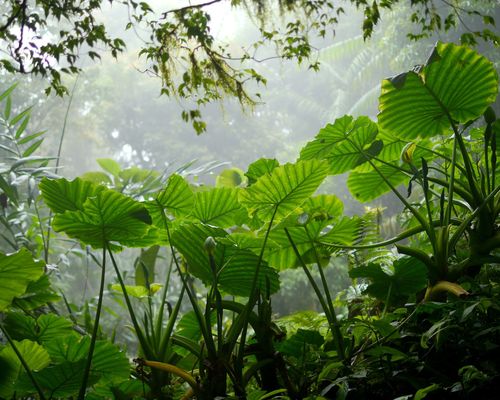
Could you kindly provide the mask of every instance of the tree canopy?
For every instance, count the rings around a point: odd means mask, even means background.
[[[139,54],[147,63],[146,71],[161,79],[161,93],[191,100],[192,107],[182,113],[183,120],[191,122],[198,134],[206,130],[200,110],[203,105],[227,97],[234,97],[244,106],[253,106],[259,98],[249,83],[266,83],[266,78],[254,66],[263,59],[274,58],[295,60],[316,71],[320,66],[315,53],[314,41],[329,36],[335,36],[335,30],[340,20],[346,17],[344,7],[328,0],[210,0],[173,7],[160,2],[141,2],[130,0],[89,0],[77,2],[54,0],[6,0],[0,7],[0,71],[39,75],[47,78],[50,84],[46,93],[54,91],[60,96],[68,92],[62,75],[79,73],[86,59],[99,60],[105,51],[116,57],[126,48],[123,38],[112,36],[106,22],[102,20],[101,9],[108,5],[126,8],[128,18],[122,22],[126,29],[145,32]],[[495,24],[494,14],[496,5],[494,0],[480,2],[412,0],[408,17],[412,27],[406,33],[409,38],[417,40],[436,32],[447,31],[462,24],[464,29],[461,39],[462,43],[476,44],[479,39],[500,44],[499,36],[491,29]],[[233,9],[244,9],[257,23],[260,37],[249,46],[240,48],[217,39],[211,31],[211,7],[217,3],[229,3]],[[384,11],[391,11],[402,2],[398,0],[351,0],[344,5],[352,5],[363,11],[361,31],[365,40],[371,37],[374,28],[384,17]],[[262,55],[261,48],[273,48],[273,54]]]

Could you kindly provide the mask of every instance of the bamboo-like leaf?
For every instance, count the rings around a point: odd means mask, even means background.
[[[196,193],[195,199],[196,199],[193,212],[193,216],[204,223],[224,228],[228,228],[232,226],[240,224],[247,215],[246,210],[240,204],[238,200],[238,193],[240,191],[236,188],[224,188],[213,188],[207,191],[203,191]]]
[[[334,124],[330,124],[321,130],[314,140],[310,142],[302,149],[300,157],[302,160],[317,159],[326,159],[330,164],[330,174],[338,174],[346,172],[364,163],[370,158],[376,156],[381,149],[380,145],[376,146],[371,146],[377,135],[378,131],[377,125],[367,117],[360,117],[355,120],[350,116],[345,116],[336,120]]]
[[[317,160],[308,160],[306,161],[299,161],[295,164],[287,164],[275,168],[270,174],[266,174],[260,177],[255,184],[244,190],[240,191],[239,201],[252,213],[256,212],[259,217],[265,221],[269,221],[272,217],[275,209],[277,209],[276,216],[276,220],[282,219],[301,206],[306,199],[313,194],[328,174],[328,163]]]
[[[411,140],[417,137],[429,137],[441,134],[449,127],[451,122],[449,118],[460,123],[464,123],[481,116],[489,105],[495,101],[498,91],[498,76],[492,63],[466,46],[438,43],[424,68],[419,72],[411,71],[383,81],[380,99],[380,106],[379,123],[381,128],[400,137]]]
[[[19,297],[25,293],[29,283],[37,280],[44,274],[44,263],[40,261],[34,261],[30,252],[26,249],[22,249],[15,253],[7,255],[0,253],[0,311],[5,311],[10,305],[15,297]]]

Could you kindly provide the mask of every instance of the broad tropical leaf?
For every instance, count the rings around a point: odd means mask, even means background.
[[[44,201],[51,210],[56,213],[62,213],[66,211],[72,211],[83,210],[83,205],[88,198],[96,196],[100,191],[105,190],[105,187],[96,185],[88,181],[77,178],[73,181],[69,181],[65,179],[57,179],[57,180],[45,178],[40,182],[39,187],[43,195]]]
[[[264,175],[272,172],[275,168],[279,166],[279,162],[275,159],[270,159],[262,158],[249,165],[248,170],[245,175],[247,176],[250,184],[256,183],[257,179]]]
[[[302,149],[300,157],[302,160],[319,159],[326,159],[330,164],[330,174],[338,174],[346,172],[366,162],[378,154],[381,149],[381,142],[374,142],[378,132],[377,125],[367,117],[360,117],[355,120],[350,116],[346,115],[336,120],[334,124],[330,124],[321,130],[314,140],[310,142]]]
[[[256,212],[259,218],[265,221],[270,221],[276,209],[276,220],[282,219],[301,206],[306,199],[313,194],[328,174],[328,163],[317,160],[308,160],[306,161],[299,161],[295,164],[287,164],[275,168],[270,174],[266,174],[260,177],[255,184],[244,190],[240,191],[240,202],[252,213]]]
[[[155,199],[144,203],[151,216],[155,226],[159,227],[164,231],[166,227],[164,222],[163,213],[167,218],[167,223],[169,214],[170,215],[178,218],[187,216],[191,214],[194,206],[195,198],[194,194],[189,184],[184,178],[177,174],[174,174],[169,177],[166,187],[156,195]]]
[[[7,314],[5,324],[11,336],[15,339],[25,338],[42,344],[49,341],[63,338],[73,332],[73,324],[68,320],[53,314],[40,315],[37,319],[19,312],[12,312]]]
[[[481,116],[488,106],[495,101],[498,90],[498,78],[494,66],[484,57],[479,55],[468,47],[449,44],[438,43],[427,63],[419,72],[411,71],[383,81],[380,99],[380,106],[379,123],[381,128],[400,137],[411,140],[417,137],[429,137],[441,134],[451,125],[450,117],[461,124]]]
[[[139,286],[147,286],[152,284],[155,280],[155,266],[159,251],[160,247],[157,245],[151,247],[147,249],[141,249],[141,253],[136,259],[134,264],[135,270],[135,284]]]
[[[144,243],[140,240],[147,232],[152,219],[142,204],[120,193],[79,180],[68,182],[63,179],[54,181],[45,181],[45,185],[41,187],[44,198],[49,203],[57,203],[57,195],[62,192],[71,193],[71,202],[67,201],[65,207],[57,207],[52,210],[60,213],[56,215],[53,221],[53,227],[55,231],[64,232],[69,236],[97,248],[103,247],[106,243],[115,242],[132,247],[137,246],[143,247]],[[82,197],[90,193],[94,194],[86,199]]]
[[[403,257],[394,261],[391,267],[373,263],[364,266],[352,269],[348,274],[353,278],[367,278],[372,282],[365,291],[371,295],[381,300],[386,301],[389,296],[389,301],[403,298],[422,290],[427,285],[427,269],[424,264],[412,257]]]
[[[201,280],[209,287],[213,282],[213,276],[208,255],[204,248],[205,239],[210,236],[216,239],[217,245],[214,253],[220,289],[229,294],[243,296],[248,296],[251,289],[254,273],[258,260],[258,256],[250,250],[239,248],[235,245],[225,244],[227,233],[222,229],[199,224],[188,224],[182,226],[173,233],[172,238],[173,244],[186,259],[189,272]],[[263,293],[269,288],[272,294],[279,289],[278,273],[263,262],[260,268],[260,273],[258,279],[258,286]]]
[[[55,302],[59,301],[60,297],[57,293],[52,290],[48,275],[43,274],[38,280],[30,282],[27,287],[25,292],[21,296],[17,296],[13,301],[12,304],[17,307],[24,310],[32,310],[37,308],[50,302]]]
[[[235,225],[239,225],[247,216],[246,209],[238,202],[238,189],[234,188],[224,188],[213,188],[209,190],[196,193],[196,199],[193,212],[193,216],[204,223],[224,228],[228,228]]]
[[[128,378],[130,370],[130,366],[126,354],[116,346],[107,341],[97,341],[92,361],[91,372],[100,377],[100,380],[106,382],[119,382]],[[87,337],[80,338],[75,335],[68,335],[63,339],[53,340],[45,344],[45,347],[49,353],[51,358],[55,362],[60,363],[69,362],[74,363],[86,359],[88,352],[91,338]]]
[[[51,366],[33,374],[38,384],[46,393],[50,394],[50,398],[70,398],[77,395],[83,378],[83,373],[85,369],[85,361],[81,360],[77,362],[64,362],[61,364]],[[15,386],[16,392],[26,395],[36,393],[35,389],[26,374],[22,374]],[[91,372],[89,378],[89,385],[95,384],[99,380],[99,376]]]
[[[15,253],[7,255],[0,253],[0,311],[5,311],[10,305],[15,297],[19,297],[25,293],[29,284],[39,279],[44,274],[44,263],[41,261],[34,261],[30,252],[26,249],[22,249]]]
[[[178,174],[174,174],[169,177],[166,188],[160,192],[157,197],[157,202],[171,214],[176,217],[188,215],[192,210],[194,203],[194,195],[188,182]]]
[[[12,399],[16,390],[15,385],[19,376],[23,374],[24,370],[22,365],[17,355],[10,345],[3,348],[0,352],[0,398]],[[37,371],[42,369],[49,365],[50,361],[50,357],[48,353],[42,346],[35,342],[26,339],[19,342],[14,342],[18,350],[32,371]],[[30,382],[27,387],[31,387]]]
[[[381,195],[391,190],[390,186],[386,183],[380,174],[382,174],[392,185],[394,187],[409,181],[409,176],[398,169],[389,165],[382,165],[378,167],[378,172],[374,170],[367,172],[362,172],[354,171],[348,176],[347,185],[354,198],[361,202],[367,202],[375,199]]]

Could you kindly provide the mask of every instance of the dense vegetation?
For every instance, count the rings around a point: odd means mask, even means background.
[[[466,46],[438,43],[426,63],[383,82],[377,123],[367,117],[344,116],[327,125],[302,149],[296,162],[280,165],[276,159],[258,159],[244,172],[232,168],[220,174],[214,187],[191,182],[181,171],[168,175],[136,167],[123,169],[114,160],[99,160],[103,171],[89,173],[70,181],[56,175],[49,164],[53,159],[36,155],[45,133],[27,131],[30,109],[14,114],[11,97],[14,86],[1,93],[2,150],[9,153],[0,169],[2,247],[10,250],[0,255],[0,326],[3,342],[0,348],[0,398],[156,399],[275,398],[306,399],[493,398],[500,379],[499,220],[500,207],[497,154],[500,143],[500,124],[491,106],[498,94],[498,77],[492,62]],[[348,218],[336,193],[324,193],[321,186],[327,177],[348,172],[347,185],[353,196],[364,203],[392,191],[405,208],[398,219],[403,229],[393,238],[381,240],[376,212]],[[97,300],[74,304],[51,287],[51,280],[60,270],[48,261],[55,255],[62,261],[69,252],[81,255],[100,275]],[[279,271],[301,268],[321,306],[321,312],[305,311],[276,318],[272,301],[280,291]],[[353,286],[337,296],[325,271],[340,260],[348,260]],[[110,301],[120,303],[129,313],[129,321],[112,329]],[[178,292],[172,283],[176,277],[181,280]],[[132,263],[129,254],[138,254]]]

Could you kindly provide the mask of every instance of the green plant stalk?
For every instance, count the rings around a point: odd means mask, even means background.
[[[162,328],[164,310],[168,288],[170,280],[171,273],[173,266],[173,260],[171,257],[170,263],[162,292],[161,301],[156,321],[156,332],[160,332]]]
[[[355,147],[357,151],[365,157],[367,161],[373,169],[377,172],[384,182],[398,198],[405,206],[415,217],[424,228],[428,235],[430,236],[430,230],[431,228],[428,223],[424,218],[399,192],[372,161],[368,155],[361,149],[357,145],[357,144],[348,139],[351,144]]]
[[[0,329],[18,358],[27,374],[29,379],[35,388],[41,400],[47,400],[42,389],[36,380],[29,366],[10,336],[4,326],[0,322]]]
[[[217,286],[218,286],[217,268],[213,254],[210,251],[208,255],[209,259],[210,265],[213,275],[213,285],[212,289],[213,293],[213,297],[215,297],[217,333],[217,342],[219,352],[222,348],[223,340],[222,324],[223,318],[223,310],[221,304],[221,296]],[[210,309],[210,304],[212,299],[208,298],[206,303]],[[210,313],[207,314],[210,315]]]
[[[180,308],[185,291],[185,287],[182,286],[178,301],[177,301],[175,306],[171,313],[166,327],[162,335],[159,348],[159,352],[158,357],[162,358],[166,355],[169,343]]]
[[[78,397],[78,400],[84,400],[89,376],[91,367],[92,359],[98,332],[99,322],[102,306],[104,290],[105,279],[106,259],[107,243],[105,243],[102,254],[101,275],[99,292],[96,313],[91,340],[88,353],[86,366],[83,374],[83,378]]]
[[[343,346],[343,341],[342,337],[335,314],[331,316],[330,309],[317,284],[311,274],[301,256],[287,228],[284,228],[285,232],[297,258],[303,269],[311,285],[317,296],[324,311],[332,331],[336,348],[339,355],[342,361],[346,360]]]
[[[446,226],[448,225],[451,218],[453,203],[454,186],[455,176],[455,171],[456,159],[458,134],[455,130],[455,137],[452,154],[451,169],[449,182],[448,193],[448,202],[447,206],[443,225]]]
[[[215,358],[216,352],[215,343],[213,342],[213,338],[210,331],[209,331],[195,295],[191,291],[185,277],[175,256],[175,251],[172,245],[171,235],[164,209],[160,202],[156,199],[156,205],[161,209],[162,222],[164,223],[166,230],[169,244],[173,259],[177,270],[192,306],[200,327],[209,355]],[[200,352],[199,356],[201,361],[202,354]]]
[[[126,305],[133,325],[136,332],[139,343],[146,357],[149,358],[153,355],[150,347],[138,322],[131,302],[127,291],[122,277],[115,259],[111,250],[108,243],[106,243],[110,257],[121,288],[124,296]]]
[[[484,142],[484,147],[483,151],[484,151],[485,166],[487,183],[487,193],[489,193],[492,189],[491,183],[490,180],[490,175],[488,155],[488,149],[490,145],[490,141],[492,132],[492,128],[491,124],[488,123],[485,129]]]
[[[389,306],[390,300],[392,293],[392,287],[393,283],[392,282],[389,286],[389,288],[386,298],[386,300],[384,305],[384,309],[383,309],[381,318],[383,319],[385,316],[387,312],[387,310]]]
[[[257,300],[257,286],[260,269],[263,259],[264,253],[270,232],[280,204],[276,205],[265,234],[263,244],[259,256],[254,274],[254,275],[248,301],[245,307],[245,311],[243,313],[239,314],[234,323],[230,328],[227,336],[229,343],[236,343],[238,337],[246,324],[248,317],[248,315],[252,310]],[[240,345],[244,346],[244,341],[242,341]]]
[[[461,184],[458,181],[456,186],[454,186],[454,191],[458,194],[469,203],[471,204],[473,203],[473,199],[463,186],[461,188],[457,186]],[[411,172],[399,166],[386,161],[376,157],[373,158],[373,159],[387,166],[391,167],[404,173],[411,177]],[[448,187],[449,183],[441,179],[434,177],[428,177],[427,179],[432,182],[437,183],[444,187]],[[456,168],[461,169],[459,170],[465,174],[464,168],[460,164],[456,163]],[[429,169],[433,169],[447,176],[446,172],[436,168],[429,167]],[[447,159],[450,163],[451,163],[451,159]]]
[[[448,243],[450,253],[458,242],[460,237],[472,221],[495,195],[500,191],[500,186],[493,190],[473,212],[461,223],[457,229],[453,234]]]
[[[343,344],[343,339],[339,328],[339,324],[328,285],[323,269],[321,265],[317,251],[313,241],[307,228],[307,226],[304,226],[307,235],[313,250],[317,266],[320,274],[320,278],[322,283],[323,289],[329,309],[330,314],[334,322],[334,326],[336,331],[335,334],[338,335],[339,343],[341,343],[342,355],[342,359],[346,358]],[[287,234],[289,241],[291,238],[287,232]]]
[[[411,228],[394,237],[381,242],[374,243],[365,245],[359,245],[349,246],[319,241],[319,244],[334,248],[343,249],[350,249],[354,250],[359,249],[369,249],[386,246],[397,242],[405,239],[421,232],[425,231],[424,227],[420,226],[415,227]],[[441,221],[437,220],[431,222],[431,226],[442,226]],[[458,226],[463,222],[456,219],[452,219],[451,224]]]

